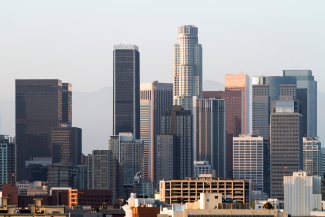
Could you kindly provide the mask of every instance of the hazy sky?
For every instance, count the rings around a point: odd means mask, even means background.
[[[199,28],[199,42],[203,47],[203,79],[223,82],[225,74],[245,72],[251,76],[260,75],[281,75],[283,69],[311,69],[317,81],[319,91],[325,93],[325,85],[319,84],[325,77],[325,1],[227,1],[133,1],[83,1],[79,0],[31,1],[0,0],[0,98],[14,100],[14,80],[32,78],[58,78],[65,82],[73,83],[73,91],[91,92],[107,86],[112,86],[112,53],[114,44],[136,44],[140,50],[141,83],[156,80],[163,82],[172,82],[172,50],[177,38],[177,26],[193,24]]]

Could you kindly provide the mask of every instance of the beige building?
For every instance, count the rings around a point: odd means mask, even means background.
[[[1,200],[0,213],[0,217],[17,217],[21,216],[28,217],[28,216],[33,217],[38,217],[36,216],[45,217],[66,217],[70,214],[66,213],[65,212],[65,206],[42,206],[41,204],[41,200],[43,199],[34,199],[35,203],[33,204],[29,204],[29,209],[25,209],[17,210],[17,206],[15,205],[8,205],[8,198],[6,197],[2,197]]]
[[[249,132],[249,86],[250,88],[249,81],[249,76],[246,74],[227,74],[229,75],[225,75],[225,91],[242,91],[243,95],[243,110],[242,108],[243,114],[243,134],[248,134]]]
[[[160,201],[171,204],[177,204],[181,203],[194,202],[200,198],[200,193],[218,193],[222,194],[223,198],[227,200],[231,200],[237,203],[247,203],[251,206],[251,180],[222,180],[217,178],[213,178],[211,177],[203,177],[187,178],[184,180],[167,180],[169,181],[161,180],[160,183]]]

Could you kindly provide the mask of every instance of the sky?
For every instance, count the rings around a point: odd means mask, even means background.
[[[247,1],[216,1],[113,1],[104,0],[88,1],[76,0],[32,1],[0,0],[0,72],[1,78],[0,99],[14,100],[14,91],[15,79],[44,79],[57,78],[73,84],[73,91],[92,92],[108,86],[112,86],[113,48],[114,44],[136,44],[140,51],[140,60],[141,82],[151,82],[155,80],[162,82],[172,82],[173,76],[172,66],[173,46],[177,40],[177,27],[184,25],[196,25],[199,30],[199,42],[203,48],[203,80],[211,80],[224,83],[224,74],[246,73],[251,76],[266,75],[264,76],[282,75],[282,69],[311,69],[317,81],[321,82],[325,77],[325,1]],[[318,84],[318,90],[325,93],[325,85]]]

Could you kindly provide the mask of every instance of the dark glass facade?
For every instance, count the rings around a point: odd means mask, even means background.
[[[297,81],[296,77],[279,77],[281,76],[267,77],[262,76],[260,77],[253,77],[252,82],[252,132],[253,132],[261,136],[267,140],[270,138],[270,117],[272,109],[272,102],[279,99],[280,95],[287,96],[292,94],[296,95],[295,91],[292,92],[292,85],[296,85]]]
[[[271,191],[270,189],[271,198],[276,198],[280,200],[284,200],[283,176],[291,176],[292,173],[303,169],[303,138],[302,133],[303,127],[302,123],[303,123],[300,106],[300,102],[296,100],[280,100],[273,102],[272,114],[271,114],[270,137],[270,183]]]
[[[29,160],[33,157],[51,157],[51,131],[52,127],[59,127],[62,122],[62,82],[56,79],[42,80],[20,80],[16,79],[16,136],[18,181],[20,171],[24,170],[25,166],[25,161]]]
[[[183,110],[180,105],[173,105],[173,110],[166,110],[161,118],[161,134],[165,134],[176,135],[176,150],[177,160],[176,165],[178,165],[176,169],[177,179],[185,179],[185,177],[192,177],[193,173],[193,149],[192,140],[193,142],[192,135],[192,118],[191,111],[187,110]],[[158,171],[156,167],[156,171]]]
[[[72,125],[72,84],[66,83],[62,83],[62,123],[64,123],[68,125]]]
[[[301,103],[301,113],[303,117],[303,136],[306,137],[307,137],[307,108],[308,102],[307,98],[308,98],[307,92],[307,88],[297,88],[297,101],[298,99]]]
[[[216,177],[226,178],[226,111],[226,101],[219,99],[195,99],[195,101],[193,96],[193,102],[195,103],[193,106],[194,131],[196,135],[194,137],[194,153],[196,161],[209,161],[212,170],[216,170]]]
[[[237,137],[243,132],[242,125],[243,116],[242,111],[243,104],[242,106],[243,97],[241,91],[202,91],[202,98],[209,98],[222,99],[226,100],[226,157],[226,162],[227,178],[232,180],[233,176],[233,137]]]
[[[56,128],[52,128],[52,163],[58,163],[63,162],[74,165],[81,165],[82,143],[82,129],[74,127],[54,127]]]
[[[116,45],[113,54],[113,135],[117,135],[122,132],[130,132],[134,134],[135,139],[140,139],[140,54],[137,47],[133,45]]]

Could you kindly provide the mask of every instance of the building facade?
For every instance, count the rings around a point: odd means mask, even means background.
[[[112,190],[112,200],[114,204],[122,200],[123,188],[123,169],[122,165],[118,163],[118,161],[114,155],[111,150],[93,150],[91,155],[88,155],[87,176],[88,183],[87,184],[87,190]]]
[[[165,134],[176,135],[176,155],[177,161],[176,165],[177,165],[176,171],[177,179],[183,179],[186,177],[192,177],[193,171],[193,151],[192,120],[192,116],[191,111],[187,110],[183,110],[180,105],[173,105],[173,110],[168,110],[164,111],[164,114],[161,118],[161,134]]]
[[[226,115],[226,162],[227,178],[232,180],[233,170],[233,137],[237,137],[243,133],[243,91],[239,91],[235,89],[234,90],[220,91],[202,91],[202,98],[207,98],[224,99],[226,102],[226,106],[227,110]]]
[[[303,137],[303,171],[306,171],[307,175],[310,176],[314,175],[315,176],[321,176],[321,143],[322,142],[318,141],[318,138],[312,137]]]
[[[137,173],[142,171],[142,162],[144,149],[144,145],[142,140],[135,140],[132,133],[121,133],[118,135],[110,137],[108,149],[112,152],[120,164],[123,164],[123,185],[133,185],[133,181],[134,177]]]
[[[59,79],[37,80],[22,80],[16,79],[16,134],[17,156],[17,170],[18,180],[20,175],[25,169],[25,161],[29,160],[33,157],[51,157],[51,131],[52,127],[59,127],[62,122],[62,83]]]
[[[304,130],[303,135],[306,137],[317,137],[317,81],[315,81],[311,70],[283,70],[283,77],[292,76],[297,78],[297,84],[298,100],[302,102],[302,107],[304,123]]]
[[[81,165],[82,145],[82,130],[81,128],[73,127],[53,127],[52,130],[52,162],[54,163],[58,163],[63,162],[74,165]]]
[[[177,178],[177,166],[179,162],[179,160],[177,154],[177,140],[176,135],[171,135],[165,134],[167,135],[157,135],[157,172],[156,170],[157,176],[157,180],[161,180],[165,179],[166,180],[175,179],[176,176]]]
[[[56,163],[58,164],[53,164],[49,166],[48,177],[48,189],[50,190],[51,188],[58,187],[66,187],[77,188],[78,186],[78,172],[77,168],[73,165],[71,165],[60,163]]]
[[[202,174],[212,174],[212,171],[211,166],[208,161],[194,161],[194,177],[199,177],[201,173]],[[214,175],[215,177],[215,174]]]
[[[311,211],[322,211],[322,206],[321,183],[321,178],[316,176],[307,176],[306,172],[302,171],[298,172],[293,172],[293,176],[284,176],[284,211],[286,211],[292,216],[309,216]]]
[[[296,89],[295,87],[297,80],[295,77],[291,77],[269,76],[271,77],[264,76],[254,77],[252,79],[252,132],[261,136],[268,141],[270,138],[270,117],[272,110],[272,102],[280,99],[280,95],[287,96],[294,96],[296,99]]]
[[[193,98],[193,128],[194,136],[193,140],[194,148],[194,160],[201,161],[209,161],[211,165],[212,169],[216,171],[216,177],[226,178],[226,101],[222,99],[198,99],[195,95]]]
[[[321,148],[321,172],[320,176],[323,178],[325,178],[325,148]]]
[[[144,158],[143,173],[144,181],[147,182],[155,180],[154,168],[157,163],[157,135],[159,135],[161,131],[160,129],[161,125],[161,117],[165,110],[171,110],[173,102],[173,84],[165,83],[160,83],[157,81],[149,83],[141,83],[140,86],[140,139],[144,141]]]
[[[254,135],[247,134],[243,134],[238,137],[234,137],[234,141],[233,146],[234,147],[233,154],[233,179],[246,179],[252,181],[252,191],[258,191],[263,192],[269,195],[270,186],[269,165],[269,143],[265,141],[263,137]]]
[[[179,203],[177,198],[182,198],[184,203],[189,202],[193,202],[199,199],[200,193],[221,193],[224,198],[227,199],[231,198],[235,203],[246,203],[251,204],[251,180],[221,180],[217,178],[206,178],[200,177],[198,178],[187,178],[183,180],[160,180],[160,201],[171,204]]]
[[[135,139],[140,139],[140,57],[139,48],[134,45],[115,45],[113,53],[113,135],[117,135],[121,132],[133,132]]]
[[[173,83],[173,105],[181,105],[184,110],[188,110],[192,111],[192,96],[202,97],[202,45],[198,43],[198,28],[194,26],[190,25],[185,25],[178,28],[178,33],[177,44],[174,45],[173,54],[173,74],[174,78]]]
[[[72,84],[66,83],[62,83],[62,123],[63,123],[69,126],[72,126]]]
[[[13,139],[5,135],[0,135],[0,191],[2,191],[2,185],[5,184],[10,184],[11,186],[15,186],[16,180],[16,145],[12,142]]]
[[[229,75],[225,75],[225,91],[241,91],[243,99],[242,100],[242,133],[247,135],[250,129],[249,123],[250,117],[249,112],[250,114],[250,99],[249,86],[250,88],[249,76],[246,74],[227,74]]]
[[[283,201],[283,177],[286,175],[291,175],[292,173],[303,169],[303,139],[302,132],[303,122],[300,107],[300,102],[296,100],[279,100],[273,102],[273,107],[271,116],[270,137],[270,182],[271,188],[270,192],[272,198],[276,198]]]

